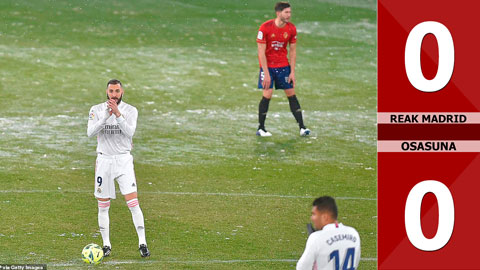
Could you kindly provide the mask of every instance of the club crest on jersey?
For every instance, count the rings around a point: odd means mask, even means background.
[[[283,35],[284,39],[287,39],[288,37],[288,33],[286,32],[285,31]]]
[[[90,112],[89,116],[89,120],[93,120],[95,115],[93,111],[91,112]]]
[[[275,34],[273,33],[272,32],[271,38],[275,38]]]

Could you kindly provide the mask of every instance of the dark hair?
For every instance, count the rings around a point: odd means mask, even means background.
[[[275,11],[281,12],[282,11],[286,8],[289,8],[290,6],[291,5],[287,2],[277,2],[275,5]]]
[[[326,211],[331,213],[332,218],[337,219],[338,213],[337,205],[333,197],[327,196],[323,196],[314,200],[312,206],[317,207],[318,212],[319,211]]]
[[[119,85],[123,87],[122,83],[118,80],[116,79],[112,79],[108,81],[107,86],[108,89],[108,85],[112,84],[113,85],[121,84]]]

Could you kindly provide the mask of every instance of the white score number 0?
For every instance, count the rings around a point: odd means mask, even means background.
[[[433,180],[426,180],[417,184],[411,189],[406,201],[405,212],[405,228],[410,242],[417,248],[424,251],[432,251],[439,250],[447,244],[453,232],[455,215],[453,198],[449,189],[441,182]],[[449,30],[442,23],[431,21],[426,21],[415,26],[411,31],[407,39],[405,50],[405,65],[407,77],[412,85],[417,89],[424,92],[435,92],[444,88],[450,80],[453,73],[454,65],[454,46],[452,36]],[[430,81],[423,76],[420,57],[423,38],[428,34],[432,34],[436,37],[438,46],[438,68],[436,76]],[[438,204],[438,226],[436,234],[433,238],[429,239],[424,236],[421,225],[421,206],[423,198],[427,193],[433,193],[436,197]]]

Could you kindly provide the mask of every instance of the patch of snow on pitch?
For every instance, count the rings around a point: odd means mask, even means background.
[[[311,22],[302,22],[297,25],[297,29],[298,33],[320,36],[325,37],[345,39],[350,40],[354,42],[362,42],[371,45],[375,45],[376,41],[376,24],[371,22],[367,20],[360,20],[362,21],[350,22],[346,23],[332,22],[321,22],[317,21]]]
[[[323,3],[329,3],[341,6],[353,7],[358,8],[363,8],[367,9],[376,10],[377,8],[377,1],[375,0],[318,0],[318,2]]]

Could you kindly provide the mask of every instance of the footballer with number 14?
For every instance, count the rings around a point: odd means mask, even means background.
[[[96,151],[97,155],[95,170],[95,189],[94,194],[98,202],[98,222],[104,245],[103,248],[105,258],[111,254],[111,246],[109,234],[109,217],[110,199],[116,199],[115,188],[115,180],[117,181],[121,192],[125,199],[128,207],[131,212],[133,221],[139,240],[139,250],[142,257],[151,256],[147,247],[145,234],[144,219],[143,214],[140,208],[137,196],[137,187],[133,162],[133,156],[129,153],[132,149],[132,138],[135,132],[137,122],[138,112],[136,108],[122,101],[124,90],[120,81],[113,79],[108,82],[106,92],[108,100],[92,107],[89,114],[87,134],[90,137],[96,135],[98,143]]]
[[[360,239],[359,235],[356,229],[339,223],[337,219],[338,215],[338,209],[334,198],[327,196],[316,198],[312,204],[311,219],[317,231],[310,234],[307,241],[305,250],[298,262],[296,268],[298,270],[326,270],[337,269],[354,270],[358,269],[361,254]]]
[[[297,31],[295,26],[290,22],[291,12],[290,4],[286,2],[278,2],[275,6],[276,18],[266,21],[260,27],[257,35],[258,55],[260,66],[260,71],[258,84],[258,88],[263,90],[263,95],[259,105],[259,125],[256,135],[264,137],[272,136],[272,134],[265,129],[265,121],[273,91],[273,86],[275,83],[275,89],[283,89],[288,99],[291,111],[299,126],[301,136],[309,136],[310,130],[305,127],[303,120],[302,111],[294,89],[296,83],[295,76],[296,52]],[[289,44],[289,53],[287,50],[287,44]]]

